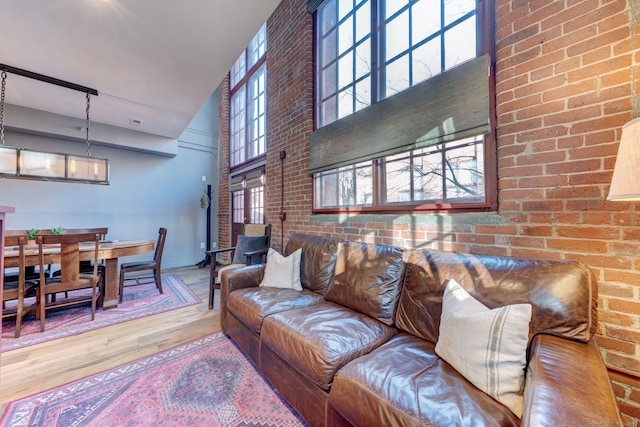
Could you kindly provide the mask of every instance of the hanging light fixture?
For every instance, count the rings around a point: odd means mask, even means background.
[[[17,148],[5,146],[4,131],[4,117],[5,105],[6,83],[7,73],[3,69],[1,72],[0,105],[0,174],[5,175],[16,175],[18,171],[18,153]]]
[[[97,91],[48,77],[0,64],[1,73],[0,104],[0,177],[83,183],[98,184],[109,184],[110,166],[109,160],[92,157],[90,149],[90,97],[92,92],[97,95]],[[81,91],[86,93],[86,134],[85,138],[86,150],[86,156],[47,152],[6,146],[4,138],[4,120],[6,85],[7,69],[14,73],[50,83]]]

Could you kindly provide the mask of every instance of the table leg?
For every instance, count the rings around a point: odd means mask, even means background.
[[[116,308],[118,305],[118,282],[119,278],[118,273],[118,258],[108,258],[105,262],[105,288],[103,302],[103,309],[107,309]]]

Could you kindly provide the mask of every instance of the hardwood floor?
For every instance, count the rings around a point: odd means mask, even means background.
[[[219,315],[219,295],[216,293],[216,305],[212,311],[208,310],[208,290],[209,268],[200,269],[195,266],[163,270],[163,274],[177,276],[192,289],[195,294],[201,299],[202,303],[156,315],[143,318],[52,341],[7,352],[0,354],[0,414],[4,413],[7,403],[129,362],[198,338],[220,330]]]

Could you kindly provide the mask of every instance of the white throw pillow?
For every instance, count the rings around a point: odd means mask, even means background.
[[[285,257],[273,249],[268,250],[264,277],[260,285],[262,287],[288,288],[300,291],[302,291],[300,275],[300,269],[302,250],[301,248],[297,250],[287,257]]]
[[[526,360],[526,352],[532,309],[531,304],[516,304],[490,309],[467,293],[456,281],[450,279],[444,292],[439,337],[435,350],[437,354],[451,365],[474,385],[509,408],[519,419],[522,415],[524,379]]]

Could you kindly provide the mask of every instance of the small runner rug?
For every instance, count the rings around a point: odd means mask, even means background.
[[[268,384],[230,340],[219,332],[203,338],[92,376],[9,404],[0,423],[4,426],[233,426],[284,427],[306,425]]]
[[[25,317],[19,338],[14,338],[15,330],[15,319],[4,319],[2,323],[2,338],[1,351],[3,352],[77,334],[159,313],[200,303],[200,299],[176,276],[163,276],[162,280],[163,286],[163,295],[159,293],[154,283],[147,284],[125,288],[123,302],[119,304],[117,308],[107,310],[97,309],[94,322],[90,320],[91,311],[89,306],[85,306],[47,313],[44,333],[40,332],[39,320],[32,316]],[[25,305],[33,303],[33,298],[26,300]]]

